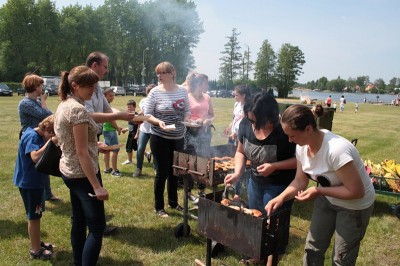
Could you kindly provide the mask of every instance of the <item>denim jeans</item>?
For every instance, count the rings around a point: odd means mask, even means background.
[[[45,199],[48,200],[52,198],[53,196],[53,195],[50,184],[50,177],[48,174],[44,179],[44,185]]]
[[[146,146],[150,138],[150,134],[149,133],[145,133],[141,131],[139,131],[138,144],[136,159],[137,159],[137,169],[138,169],[142,170],[144,157],[144,154]],[[154,158],[153,161],[154,163]]]
[[[150,140],[150,144],[153,155],[156,162],[156,174],[154,184],[155,206],[155,211],[164,210],[164,193],[166,180],[167,182],[168,203],[170,207],[175,208],[178,204],[178,197],[177,193],[178,181],[178,177],[173,175],[173,171],[172,167],[173,161],[173,154],[174,150],[183,150],[184,144],[184,139],[168,139],[154,135],[151,135]]]
[[[104,202],[96,199],[89,196],[88,193],[94,194],[93,189],[88,179],[86,178],[71,179],[63,176],[64,182],[70,190],[70,196],[72,208],[72,217],[71,242],[73,251],[74,265],[96,265],[101,249],[104,229],[106,224],[105,219]],[[86,227],[88,227],[89,233],[87,236],[86,232]]]
[[[251,177],[248,182],[248,193],[249,209],[256,209],[260,211],[265,215],[267,214],[265,210],[265,206],[269,201],[277,196],[286,189],[287,186],[283,185],[267,184],[262,184],[255,182]],[[277,247],[277,254],[284,254],[286,247],[288,243],[290,223],[290,217],[285,223],[285,231],[281,237]],[[286,209],[290,209],[293,203],[293,200],[289,200],[284,203],[276,212]]]

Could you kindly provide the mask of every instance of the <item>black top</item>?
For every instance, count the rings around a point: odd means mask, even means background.
[[[269,176],[260,176],[256,168],[263,163],[271,163],[295,157],[296,144],[289,142],[286,134],[284,133],[280,124],[276,127],[266,139],[258,140],[255,136],[250,121],[245,117],[240,123],[238,135],[238,139],[243,145],[246,158],[251,161],[251,178],[257,183],[281,185],[289,185],[294,178],[297,169],[283,170],[279,170],[273,173]]]

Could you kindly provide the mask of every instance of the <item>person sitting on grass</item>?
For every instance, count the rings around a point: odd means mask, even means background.
[[[109,173],[113,176],[121,177],[122,175],[117,168],[117,162],[118,158],[119,148],[118,148],[104,154],[104,160],[105,168],[104,173]],[[118,130],[118,136],[121,132],[122,128],[118,126],[115,128],[110,122],[105,122],[103,125],[103,130],[104,140],[106,144],[110,146],[119,144],[118,139],[117,132]],[[114,91],[110,88],[105,88],[103,93],[109,104],[114,100],[115,95]],[[111,154],[111,168],[110,165],[110,152]]]
[[[45,202],[44,193],[45,179],[49,175],[39,172],[35,168],[35,163],[38,161],[45,150],[49,141],[58,141],[54,134],[54,116],[51,115],[42,120],[36,128],[32,128],[28,127],[22,135],[18,147],[18,153],[13,178],[13,182],[19,189],[24,205],[28,221],[28,233],[30,241],[30,249],[29,251],[31,259],[48,259],[52,258],[53,244],[45,243],[40,239],[40,223],[42,214],[45,210]]]
[[[121,130],[123,131],[120,132],[124,133],[128,132],[128,135],[126,145],[126,151],[128,158],[125,162],[121,163],[123,164],[121,165],[132,164],[133,151],[137,151],[138,145],[137,141],[138,137],[138,131],[139,123],[131,120],[132,121],[128,121],[128,127]],[[136,107],[136,102],[132,99],[127,101],[127,111],[130,112],[135,112],[135,114],[137,114],[135,111]]]

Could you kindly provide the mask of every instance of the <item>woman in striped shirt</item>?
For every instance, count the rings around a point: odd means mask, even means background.
[[[168,204],[170,208],[182,211],[183,209],[178,203],[177,189],[178,185],[178,179],[173,174],[172,166],[173,162],[173,154],[174,150],[183,150],[184,146],[184,139],[185,127],[182,123],[184,120],[188,122],[191,114],[187,91],[176,83],[176,72],[174,66],[168,62],[161,62],[155,69],[160,85],[152,89],[148,96],[145,107],[145,114],[150,114],[162,121],[168,126],[164,129],[154,125],[151,126],[151,130],[150,145],[155,161],[157,161],[154,189],[155,201],[155,211],[158,216],[164,218],[168,216],[164,208],[164,196],[165,184],[167,180]]]

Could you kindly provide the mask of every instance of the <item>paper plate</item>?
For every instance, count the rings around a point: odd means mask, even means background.
[[[196,128],[201,127],[203,126],[194,122],[183,122],[181,123],[187,127],[189,127]]]
[[[165,130],[170,131],[171,130],[175,130],[176,128],[175,124],[173,124],[165,126]]]

